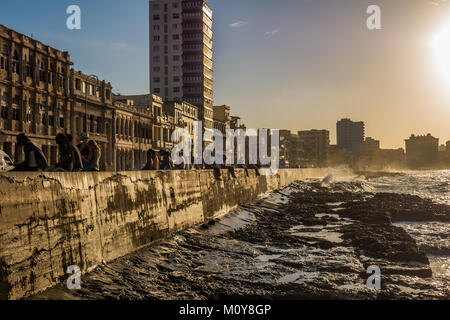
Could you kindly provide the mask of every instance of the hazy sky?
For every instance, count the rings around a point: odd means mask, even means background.
[[[402,147],[411,133],[422,134],[430,133],[440,138],[441,144],[450,139],[450,80],[443,76],[430,42],[446,25],[450,25],[450,2],[439,0],[208,0],[214,11],[215,103],[232,105],[232,113],[241,116],[248,127],[266,127],[296,130],[317,128],[330,130],[334,144],[336,121],[343,117],[366,121],[366,135],[380,140],[383,148]],[[16,0],[2,3],[0,23],[55,47],[70,52],[76,68],[88,74],[96,74],[112,83],[116,91],[125,94],[144,93],[148,91],[148,0],[51,0]],[[82,12],[82,31],[66,30],[66,8],[72,4],[80,5]],[[369,31],[366,26],[366,9],[371,3],[381,6],[382,30]]]

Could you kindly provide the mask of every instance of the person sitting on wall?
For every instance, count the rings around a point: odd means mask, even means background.
[[[76,147],[73,143],[73,136],[70,134],[66,134],[67,138],[73,151],[75,156],[74,161],[75,159],[74,164],[73,171],[76,172],[82,171],[83,167],[83,163],[81,153],[77,146]]]
[[[24,162],[17,164],[12,171],[20,172],[35,171],[42,171],[48,169],[48,162],[46,157],[40,148],[35,145],[25,134],[19,134],[16,139],[17,139],[16,145],[23,146],[24,150],[25,158]]]
[[[83,171],[89,171],[88,164],[89,151],[88,142],[89,141],[88,136],[87,134],[82,134],[81,139],[80,138],[81,142],[77,146],[80,152],[82,160],[83,165],[82,168]]]
[[[181,160],[181,163],[177,165],[175,165],[175,170],[185,170],[186,168],[186,159],[185,159],[183,151],[181,151],[179,155]]]
[[[56,137],[56,142],[58,146],[59,157],[59,161],[55,166],[56,170],[67,171],[69,172],[74,170],[75,159],[75,155],[70,143],[65,134],[59,133]]]
[[[93,140],[89,140],[87,144],[89,150],[89,154],[87,160],[87,167],[90,168],[86,171],[90,171],[99,172],[100,170],[100,165],[101,151],[100,147],[97,143],[97,142]]]
[[[160,164],[160,170],[172,170],[173,168],[173,164],[170,155],[171,154],[167,151],[161,151],[161,154],[162,158]]]
[[[147,152],[147,160],[146,164],[142,170],[148,171],[151,170],[155,170],[155,164],[156,154],[154,150],[150,149]],[[159,167],[159,164],[158,165]]]
[[[234,166],[226,164],[227,158],[225,154],[223,157],[223,163],[222,168],[228,170],[228,176],[232,175],[232,178],[236,178],[235,171],[235,170]]]

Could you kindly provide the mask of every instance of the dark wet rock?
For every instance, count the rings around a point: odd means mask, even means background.
[[[405,231],[401,228],[390,225],[381,225],[356,223],[354,224],[342,227],[343,234],[343,238],[348,243],[357,248],[366,256],[397,262],[417,262],[430,264],[426,254],[419,249],[414,239]]]
[[[417,196],[397,194],[381,193],[377,193],[370,201],[379,204],[382,209],[389,213],[393,222],[410,221],[433,221],[450,222],[450,207],[442,204],[437,204],[428,199],[424,199]]]
[[[448,207],[438,207],[417,197],[386,194],[377,195],[366,192],[363,183],[338,183],[325,186],[319,183],[296,183],[276,193],[278,199],[288,199],[285,203],[271,200],[271,196],[246,205],[228,217],[179,233],[175,237],[150,246],[107,265],[101,266],[83,278],[83,289],[79,291],[69,291],[62,286],[50,290],[36,298],[95,299],[271,299],[449,299],[448,281],[436,282],[432,275],[429,261],[423,249],[431,243],[425,236],[420,247],[410,234],[418,231],[414,229],[408,230],[392,225],[392,221],[401,221],[400,217],[441,219],[441,215],[448,216]],[[382,289],[378,291],[366,288],[367,268],[375,264],[381,269]],[[445,241],[446,230],[437,225],[433,232],[442,232],[442,248],[446,248]]]

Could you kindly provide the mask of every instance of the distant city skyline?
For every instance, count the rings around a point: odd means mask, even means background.
[[[215,105],[230,104],[232,114],[240,116],[248,127],[267,127],[292,130],[325,129],[331,132],[331,143],[336,143],[336,122],[342,118],[366,122],[366,135],[381,141],[381,148],[404,148],[404,141],[412,134],[421,135],[430,133],[440,139],[440,145],[450,140],[450,84],[440,72],[431,44],[433,37],[450,23],[450,4],[443,1],[411,0],[386,1],[344,0],[281,0],[277,1],[255,0],[208,0],[214,12],[214,43]],[[18,0],[4,3],[0,15],[0,23],[54,47],[69,51],[76,68],[111,82],[115,91],[124,94],[148,93],[149,89],[148,62],[148,0],[138,0],[127,2],[117,0],[37,1]],[[82,30],[72,31],[65,28],[66,8],[72,4],[80,5],[82,12]],[[370,31],[366,28],[366,10],[369,4],[378,4],[382,11],[382,30]]]

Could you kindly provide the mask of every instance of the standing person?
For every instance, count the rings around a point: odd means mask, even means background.
[[[59,158],[59,160],[55,167],[61,169],[65,171],[73,171],[75,160],[75,155],[70,143],[69,142],[66,135],[61,133],[56,136],[56,142],[58,146]]]
[[[78,147],[73,144],[73,136],[70,134],[66,134],[67,138],[74,153],[74,164],[73,171],[76,172],[82,171],[83,167],[83,163],[81,153]]]
[[[101,150],[99,145],[93,140],[89,140],[88,144],[89,154],[87,161],[88,165],[88,171],[92,171],[99,172],[100,170],[100,166]]]
[[[23,146],[24,150],[25,158],[24,162],[17,164],[12,171],[21,172],[46,170],[48,167],[48,163],[47,159],[41,149],[34,144],[25,134],[19,134],[16,139],[16,145]]]

